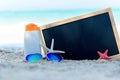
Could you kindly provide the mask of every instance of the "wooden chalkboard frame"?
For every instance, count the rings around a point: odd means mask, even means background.
[[[40,35],[42,43],[42,44],[46,45],[43,34],[42,30],[54,27],[55,26],[56,26],[68,23],[78,20],[90,17],[101,14],[108,12],[109,14],[109,15],[111,22],[112,27],[115,38],[119,52],[120,52],[120,45],[118,33],[116,27],[113,16],[112,11],[112,9],[111,8],[107,8],[102,10],[101,10],[87,14],[79,16],[78,16],[64,20],[52,23],[46,25],[40,26]],[[113,59],[120,59],[120,55],[118,52],[117,55],[111,56]],[[43,49],[43,53],[45,56],[46,50]]]

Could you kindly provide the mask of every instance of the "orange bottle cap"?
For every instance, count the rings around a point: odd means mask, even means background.
[[[35,24],[31,23],[27,25],[26,26],[25,31],[30,31],[39,30],[39,27]]]

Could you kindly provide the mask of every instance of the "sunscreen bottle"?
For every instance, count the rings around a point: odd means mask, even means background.
[[[29,55],[30,54],[37,54],[35,53],[40,54],[42,53],[41,50],[40,43],[41,45],[40,32],[39,27],[35,24],[31,23],[27,25],[26,24],[24,35],[24,52],[25,56]]]

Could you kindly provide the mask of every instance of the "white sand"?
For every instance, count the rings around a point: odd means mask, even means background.
[[[21,49],[0,49],[0,80],[120,80],[120,61],[100,61],[102,62],[95,60],[83,60],[79,61],[69,60],[63,60],[62,62],[58,63],[59,62],[49,61],[43,60],[37,63],[28,63],[24,61],[24,59],[23,50]]]

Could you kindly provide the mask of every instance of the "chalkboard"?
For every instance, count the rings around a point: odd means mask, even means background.
[[[103,52],[107,49],[109,50],[108,55],[111,56],[116,55],[119,53],[118,40],[118,36],[117,32],[113,18],[112,13],[110,8],[109,8],[95,12],[80,16],[79,16],[72,18],[57,22],[46,25],[40,27],[43,43],[46,44],[47,47],[50,47],[52,38],[54,38],[55,42],[54,49],[58,50],[62,50],[66,52],[65,54],[60,54],[65,58],[63,59],[79,60],[88,59],[92,60],[94,59],[98,59],[99,57],[97,53],[97,51]]]

